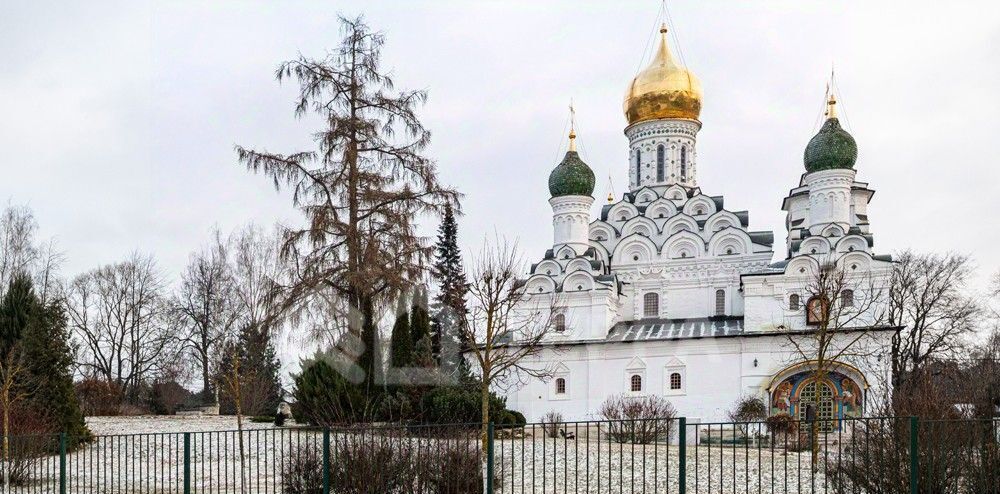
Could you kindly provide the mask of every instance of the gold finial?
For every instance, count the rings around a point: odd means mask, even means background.
[[[576,147],[575,140],[576,136],[575,131],[575,110],[571,99],[569,108],[570,112],[571,122],[570,121],[571,126],[569,134],[569,146],[568,150],[572,152],[576,152]]]
[[[609,171],[608,180],[608,197],[607,199],[609,204],[614,202],[614,188],[612,176]]]
[[[833,65],[831,65],[831,69],[829,82],[826,85],[826,101],[827,107],[825,115],[828,119],[833,119],[837,118],[836,107],[837,102],[833,90],[835,78],[835,69]]]
[[[829,81],[826,86],[826,103],[827,107],[826,110],[825,115],[827,119],[832,119],[837,118],[836,109],[836,105],[837,101],[832,89],[832,85]],[[833,77],[833,73],[831,70],[831,81],[832,83]]]

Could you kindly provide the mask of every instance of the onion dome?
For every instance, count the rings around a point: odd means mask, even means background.
[[[837,169],[852,169],[857,159],[858,149],[855,139],[845,130],[841,127],[835,111],[836,100],[832,95],[828,101],[827,120],[819,131],[810,141],[806,147],[804,154],[804,165],[808,173],[824,170]]]
[[[661,37],[657,52],[650,64],[633,79],[624,97],[624,113],[630,125],[643,121],[659,119],[684,119],[697,120],[700,114],[702,99],[702,91],[700,83],[695,75],[675,62],[667,43],[667,28],[665,24],[660,29]]]
[[[575,145],[575,133],[571,130],[569,136],[570,141],[568,150],[563,159],[550,173],[548,183],[552,197],[569,196],[573,195],[584,196],[591,196],[595,187],[595,175],[591,168],[580,158]]]

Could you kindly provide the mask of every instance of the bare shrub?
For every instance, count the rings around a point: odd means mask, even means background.
[[[395,494],[426,493],[435,494],[480,492],[482,488],[482,473],[477,439],[468,435],[466,440],[455,440],[454,436],[415,439],[394,430],[365,430],[335,434],[330,460],[330,492],[349,494],[364,494],[372,492]],[[283,469],[282,484],[284,494],[317,494],[322,492],[322,475],[323,461],[319,449],[313,446],[298,449]]]
[[[767,406],[761,398],[754,396],[741,395],[726,413],[729,420],[735,423],[735,429],[744,437],[748,437],[751,430],[749,423],[763,421],[767,416]]]
[[[909,492],[909,460],[911,441],[910,416],[919,417],[917,441],[920,467],[917,476],[921,492],[954,492],[954,486],[967,486],[970,492],[988,492],[1000,482],[1000,473],[994,466],[999,458],[996,423],[991,419],[962,419],[957,409],[939,398],[947,395],[952,384],[943,375],[930,372],[932,365],[926,365],[924,369],[911,375],[895,392],[891,403],[885,408],[896,410],[901,418],[885,419],[864,419],[849,426],[850,433],[844,445],[844,457],[851,461],[829,461],[827,467],[835,481],[838,492]]]
[[[766,427],[771,434],[786,434],[794,432],[798,426],[795,421],[788,413],[778,413],[769,417],[765,421]]]
[[[48,454],[57,449],[58,439],[54,434],[52,423],[44,413],[21,406],[17,406],[11,410],[9,417],[10,423],[10,435],[6,437],[6,455],[4,468],[0,468],[0,483],[7,481],[4,476],[9,474],[9,484],[13,486],[21,486],[30,484],[32,472],[38,472],[42,462]]]
[[[462,493],[474,493],[482,491],[483,484],[482,465],[477,442],[449,442],[442,448],[437,448],[430,452],[421,452],[415,458],[418,486],[415,492],[425,492],[431,494]]]
[[[767,406],[761,398],[753,396],[740,396],[734,403],[731,408],[727,412],[727,416],[731,422],[750,422],[763,421],[767,416]]]
[[[331,488],[334,492],[353,493],[375,492],[388,493],[407,492],[414,479],[413,448],[408,441],[399,441],[385,435],[373,434],[351,434],[338,439],[336,453],[331,455]]]
[[[121,414],[121,406],[123,395],[121,385],[94,377],[88,377],[75,384],[75,389],[81,410],[85,416],[116,416]]]
[[[545,414],[542,420],[542,424],[545,435],[550,438],[558,438],[560,426],[562,425],[563,417],[561,413],[553,411],[550,411]]]
[[[322,494],[322,457],[315,447],[301,447],[294,451],[291,460],[284,463],[282,470],[282,493],[287,494]]]
[[[599,414],[608,421],[608,438],[618,443],[648,444],[660,440],[668,440],[672,435],[673,421],[676,415],[676,410],[670,402],[661,396],[638,396],[616,395],[610,397],[603,402],[599,410]]]

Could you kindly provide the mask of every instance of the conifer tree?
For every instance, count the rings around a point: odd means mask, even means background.
[[[431,344],[431,323],[428,311],[428,297],[427,288],[419,286],[415,289],[411,304],[410,321],[410,326],[411,336],[415,351],[412,361],[421,365],[428,365],[433,363]]]
[[[30,278],[24,275],[16,275],[10,281],[0,307],[0,356],[5,360],[8,353],[22,337],[23,330],[28,324],[34,302],[33,288]]]
[[[463,266],[457,238],[458,227],[454,211],[450,205],[446,205],[435,245],[435,257],[432,273],[438,284],[438,291],[435,297],[435,313],[433,329],[434,355],[441,365],[446,366],[455,362],[443,362],[442,349],[450,345],[454,348],[461,348],[459,338],[462,333],[458,325],[462,324],[467,313],[466,299],[468,283]]]
[[[18,275],[12,280],[0,305],[0,332],[3,336],[4,351],[8,351],[17,343],[20,347],[24,371],[20,382],[16,383],[27,396],[26,405],[30,411],[48,419],[56,430],[66,433],[72,446],[88,440],[91,436],[85,424],[73,386],[71,371],[73,358],[69,343],[69,334],[65,313],[58,302],[42,303],[34,292],[31,280],[25,275]]]
[[[233,375],[233,368],[237,366],[240,374],[239,391],[243,412],[250,415],[271,415],[275,413],[284,395],[280,377],[281,369],[279,359],[269,331],[257,326],[249,325],[242,328],[233,340],[225,344],[217,365],[217,381],[221,383],[229,376]],[[220,413],[229,414],[235,413],[234,389],[230,389],[226,392],[221,392],[219,396]]]
[[[390,361],[393,368],[401,368],[410,366],[412,362],[414,349],[414,343],[412,339],[409,322],[409,314],[407,311],[406,296],[401,294],[397,303],[396,318],[391,335]]]

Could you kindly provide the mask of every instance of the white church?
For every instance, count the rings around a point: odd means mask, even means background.
[[[664,395],[681,415],[700,422],[725,420],[725,413],[740,396],[759,396],[772,412],[831,419],[864,415],[865,405],[885,380],[877,356],[838,360],[821,383],[810,378],[811,361],[791,341],[807,342],[815,328],[809,289],[819,267],[832,265],[857,279],[884,279],[892,264],[888,256],[875,255],[867,210],[874,191],[856,178],[857,145],[836,117],[836,100],[830,95],[826,121],[804,150],[804,172],[781,203],[786,215],[787,240],[775,263],[773,232],[750,230],[750,216],[699,185],[697,139],[702,124],[699,118],[703,94],[697,77],[673,60],[664,25],[654,59],[628,85],[623,105],[627,122],[629,190],[619,199],[610,196],[597,217],[590,217],[596,176],[575,150],[575,135],[571,130],[568,153],[549,175],[554,234],[552,248],[529,269],[522,312],[546,313],[551,325],[541,351],[530,364],[550,371],[545,379],[532,378],[511,387],[506,393],[509,406],[535,422],[552,410],[567,420],[600,419],[598,408],[610,396]],[[873,349],[887,348],[893,329],[876,325],[874,316],[853,321],[874,340]],[[849,306],[857,294],[845,288],[836,302]]]

